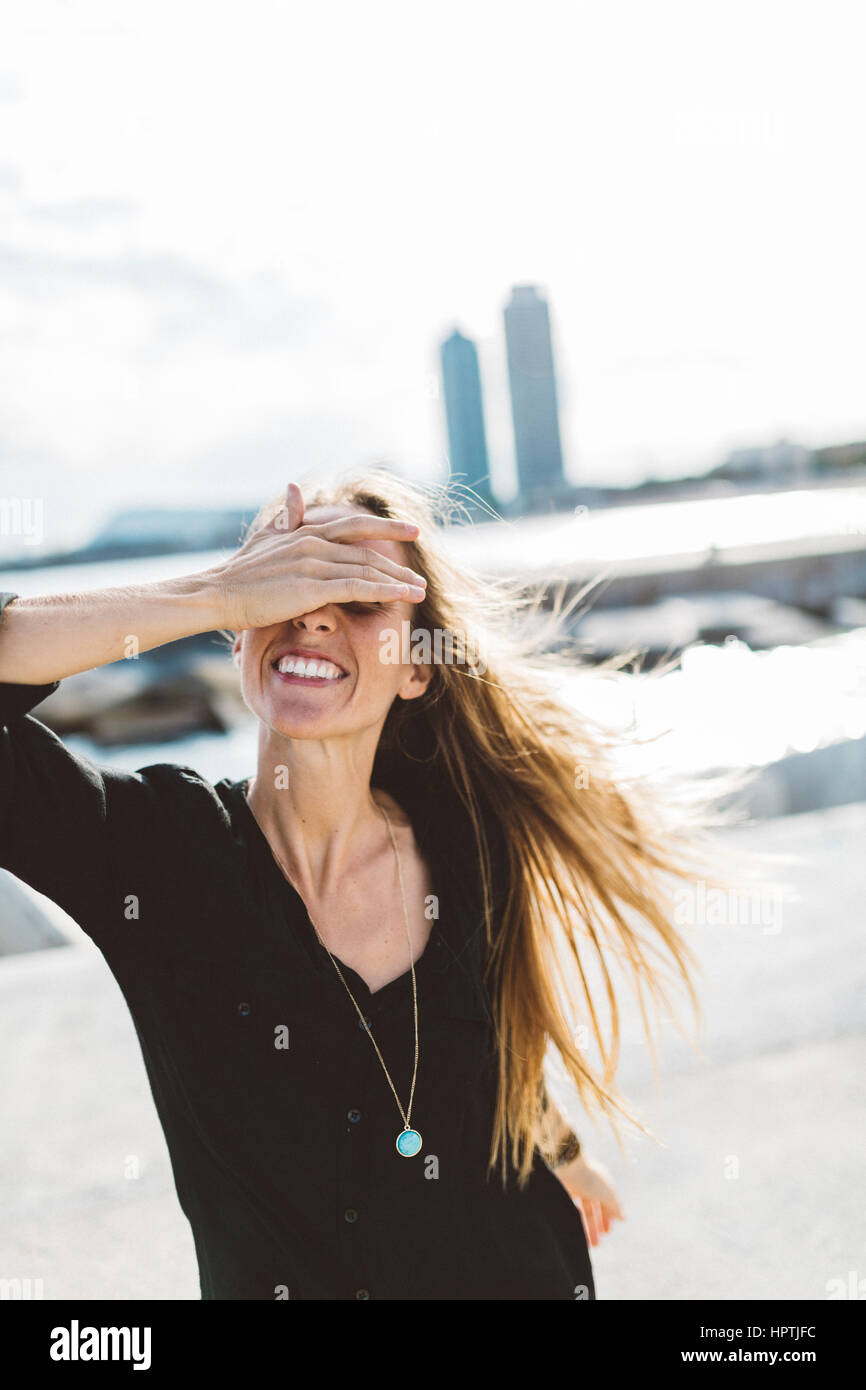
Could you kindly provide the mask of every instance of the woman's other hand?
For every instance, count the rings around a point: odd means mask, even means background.
[[[554,1171],[580,1210],[588,1240],[591,1246],[597,1246],[602,1234],[609,1232],[614,1219],[624,1220],[625,1216],[608,1172],[601,1164],[589,1159],[582,1153],[570,1163]]]

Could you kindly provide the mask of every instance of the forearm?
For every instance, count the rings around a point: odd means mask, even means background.
[[[220,591],[209,571],[183,578],[83,593],[17,599],[5,606],[0,623],[0,683],[43,685],[144,652],[173,641],[222,626]]]

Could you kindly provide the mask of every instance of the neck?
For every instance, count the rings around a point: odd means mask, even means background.
[[[354,866],[363,863],[388,833],[382,812],[371,794],[370,783],[379,730],[372,731],[369,738],[302,740],[283,738],[264,726],[260,730],[256,775],[247,786],[247,802],[272,849],[288,870],[299,891],[308,899],[327,897]]]

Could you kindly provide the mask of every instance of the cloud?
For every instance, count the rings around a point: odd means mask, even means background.
[[[225,283],[198,270],[180,257],[160,254],[136,257],[95,258],[68,256],[46,251],[22,249],[18,247],[0,245],[0,276],[7,273],[12,290],[21,284],[36,283],[43,287],[49,279],[56,285],[123,286],[149,293],[179,293],[204,300],[225,299],[230,295]]]
[[[99,222],[118,221],[130,218],[138,212],[138,205],[131,200],[90,197],[83,197],[50,203],[31,204],[26,211],[35,218],[64,226],[72,230],[91,230]]]
[[[13,295],[44,298],[47,291],[126,291],[141,297],[145,307],[153,311],[151,342],[141,341],[141,359],[179,347],[184,340],[201,333],[222,333],[224,345],[233,350],[263,350],[288,347],[297,348],[318,339],[331,322],[332,310],[321,298],[293,292],[279,272],[265,270],[234,282],[201,269],[181,256],[165,254],[106,257],[75,256],[0,244],[0,288]],[[80,200],[79,207],[92,202],[114,211],[126,205],[109,200]]]

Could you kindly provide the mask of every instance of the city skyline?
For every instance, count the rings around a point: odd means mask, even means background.
[[[152,503],[244,504],[311,468],[334,472],[380,460],[424,481],[445,478],[448,452],[436,350],[459,306],[461,331],[475,343],[483,364],[490,476],[500,497],[517,490],[501,315],[503,285],[542,284],[555,308],[562,447],[569,481],[616,485],[709,470],[733,451],[789,438],[811,448],[864,438],[863,278],[860,272],[858,53],[829,36],[817,58],[811,23],[775,0],[759,10],[731,1],[705,52],[705,17],[684,2],[617,13],[575,7],[572,28],[543,2],[531,18],[463,9],[445,0],[435,25],[391,3],[287,17],[277,4],[251,0],[242,31],[213,6],[90,2],[86,11],[36,0],[8,8],[0,70],[0,313],[5,330],[0,345],[0,495],[43,497],[51,543],[91,533],[114,508]],[[283,58],[288,49],[308,55],[286,83]],[[190,57],[208,49],[190,102]],[[405,58],[421,42],[428,57],[420,67]],[[521,72],[523,100],[514,102],[514,72]],[[792,74],[808,74],[809,101]]]
[[[510,414],[513,431],[513,455],[518,481],[517,505],[523,512],[565,503],[571,492],[563,466],[554,348],[548,300],[536,285],[513,285],[503,308],[503,327],[508,367]],[[449,446],[449,476],[462,485],[470,485],[482,503],[494,507],[504,502],[490,481],[481,368],[475,343],[456,328],[440,345],[443,394]]]

